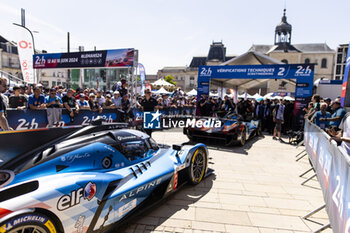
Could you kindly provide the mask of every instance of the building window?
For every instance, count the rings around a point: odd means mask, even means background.
[[[327,68],[327,59],[325,58],[323,58],[321,62],[321,68]]]
[[[337,63],[342,63],[342,54],[338,54],[337,59]]]
[[[310,59],[308,58],[306,58],[304,63],[306,64],[310,64]]]
[[[286,64],[288,64],[288,61],[286,59],[284,59],[282,60],[280,61]]]
[[[52,76],[55,77],[56,77],[56,75],[54,71]]]
[[[341,65],[337,65],[336,68],[336,73],[337,75],[341,74]]]

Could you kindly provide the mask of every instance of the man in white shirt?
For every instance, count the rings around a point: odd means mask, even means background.
[[[112,97],[112,101],[116,108],[121,108],[121,99],[119,91],[115,91],[114,94],[113,99]]]

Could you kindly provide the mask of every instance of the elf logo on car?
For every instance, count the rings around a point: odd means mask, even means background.
[[[82,197],[88,200],[89,201],[95,196],[96,192],[96,184],[91,182],[89,182],[84,188],[80,188],[76,190],[74,190],[69,194],[63,196],[59,199],[57,204],[57,208],[59,211],[63,211],[72,207],[79,204]]]

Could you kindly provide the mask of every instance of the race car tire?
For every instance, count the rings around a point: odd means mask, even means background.
[[[188,175],[189,182],[194,185],[198,184],[201,182],[205,175],[205,173],[207,169],[207,154],[205,149],[203,148],[198,148],[193,154],[191,158],[190,166],[189,166],[187,171]]]
[[[239,145],[244,146],[246,142],[246,130],[244,129],[241,133],[240,140],[239,141]]]
[[[260,122],[256,130],[256,134],[257,136],[261,136],[262,134],[262,129],[261,124]]]
[[[25,213],[14,217],[8,220],[1,224],[0,229],[1,231],[1,228],[5,229],[5,232],[10,233],[31,232],[42,233],[57,233],[58,231],[56,226],[55,226],[53,221],[48,217],[40,213]]]

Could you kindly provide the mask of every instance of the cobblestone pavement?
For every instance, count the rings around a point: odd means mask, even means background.
[[[303,149],[297,149],[293,146],[274,141],[270,135],[264,135],[263,137],[251,139],[243,148],[238,146],[227,148],[217,142],[207,142],[209,149],[210,162],[209,166],[215,170],[214,174],[206,178],[203,182],[196,186],[186,186],[163,203],[158,205],[151,210],[132,220],[123,231],[128,233],[149,232],[185,232],[202,233],[206,232],[255,233],[289,233],[310,232],[320,227],[320,224],[328,222],[328,217],[324,210],[314,215],[310,221],[301,219],[303,215],[323,204],[322,194],[317,179],[312,180],[303,187],[299,184],[307,178],[300,178],[299,175],[311,167],[306,157],[295,163],[295,155]],[[180,132],[170,131],[152,133],[156,142],[170,144],[188,142],[187,138]],[[329,229],[323,232],[333,232]]]

